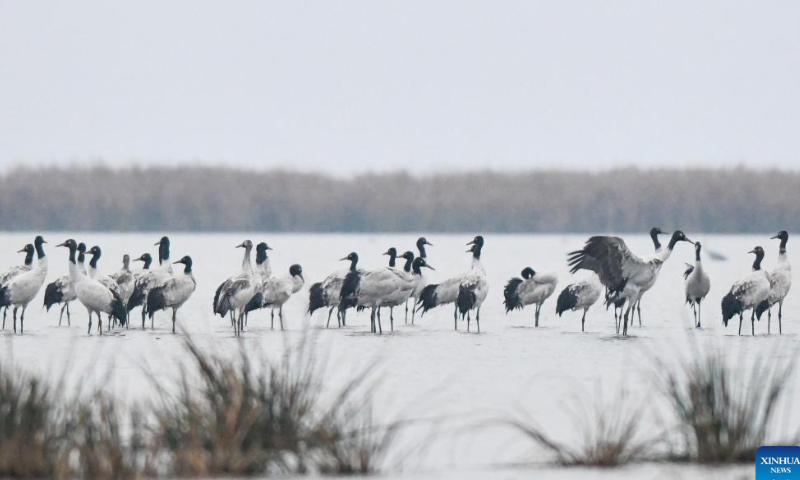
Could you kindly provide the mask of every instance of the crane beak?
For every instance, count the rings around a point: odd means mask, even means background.
[[[238,245],[234,248],[245,248],[245,244],[243,243]]]
[[[756,254],[757,253],[755,249],[752,250],[747,253],[753,254]]]
[[[26,249],[24,246],[22,249],[17,252],[18,253],[26,253]]]
[[[344,257],[338,260],[342,261],[346,261],[351,260],[347,257]]]
[[[689,242],[689,243],[694,245],[695,243],[695,242],[687,238],[686,239],[685,241]]]
[[[777,234],[777,235],[770,237],[770,239],[780,239],[780,234]]]
[[[390,255],[392,254],[388,251],[387,251],[382,254],[383,255]]]
[[[265,248],[268,250],[274,250],[272,247],[268,246]]]
[[[44,244],[48,243],[46,240],[42,239],[42,243]]]
[[[466,244],[467,246],[472,245],[476,244],[475,243],[475,240],[473,240]]]
[[[63,243],[56,245],[56,247],[67,247],[66,242],[63,242]]]
[[[160,246],[161,244],[160,240],[159,242],[157,242],[153,245],[156,246]]]
[[[434,246],[434,245],[426,240],[424,243],[425,245],[430,246]]]
[[[432,270],[436,270],[435,268],[426,263],[426,264],[423,266]]]
[[[673,232],[661,231],[657,234],[662,235],[671,235],[672,233]]]

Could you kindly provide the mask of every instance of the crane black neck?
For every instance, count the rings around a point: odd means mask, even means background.
[[[92,258],[90,261],[90,267],[94,269],[97,269],[97,263],[99,259],[101,256],[101,252],[99,249],[93,253],[92,254]]]
[[[77,248],[73,246],[69,246],[69,260],[72,264],[76,264],[76,252]]]
[[[24,265],[29,266],[33,265],[32,264],[33,259],[34,249],[30,248],[29,247],[26,251],[26,255],[24,263]]]
[[[779,253],[781,254],[785,254],[788,241],[788,236],[786,237],[782,237],[781,240],[779,249]]]
[[[696,261],[701,261],[701,249],[700,245],[697,245],[696,252]]]
[[[756,257],[755,259],[752,267],[753,271],[759,271],[761,268],[761,263],[763,259],[764,255],[764,253],[759,251],[760,252],[756,252]]]
[[[418,247],[419,255],[422,258],[427,258],[426,254],[425,245],[424,243],[420,242],[418,242],[417,247]]]
[[[650,235],[654,245],[655,250],[659,250],[663,247],[662,246],[658,238],[658,232],[655,230],[651,230]]]
[[[408,257],[410,258],[406,258],[406,261],[403,268],[405,272],[411,272],[412,267],[412,263],[414,259],[413,257]]]
[[[170,254],[170,245],[169,240],[165,239],[159,244],[159,264],[163,264],[165,262],[169,260]]]
[[[417,275],[422,275],[421,269],[421,265],[423,260],[422,257],[417,257],[412,263],[412,269],[414,274]]]
[[[148,270],[150,267],[152,263],[152,258],[149,256],[148,256],[144,258],[144,264],[143,268],[144,270]]]
[[[39,259],[43,259],[45,257],[45,253],[43,247],[43,243],[44,243],[41,237],[37,237],[35,242],[34,243],[36,252]]]
[[[482,246],[484,246],[480,243],[476,243],[473,249],[473,258],[480,261]]]
[[[354,256],[351,259],[350,271],[353,272],[357,271],[358,256]]]
[[[192,273],[192,260],[189,258],[184,258],[183,262],[185,266],[184,270],[184,274],[188,274]]]
[[[389,267],[394,267],[396,266],[396,262],[397,254],[396,252],[392,250],[393,251],[389,251]]]

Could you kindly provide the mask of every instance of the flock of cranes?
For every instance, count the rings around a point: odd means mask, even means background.
[[[416,241],[417,253],[390,248],[383,254],[389,257],[387,266],[369,270],[358,268],[359,256],[355,251],[340,260],[349,262],[349,267],[332,273],[309,288],[308,313],[328,308],[327,327],[335,309],[339,326],[346,325],[347,310],[370,310],[370,331],[382,334],[381,308],[389,308],[390,328],[394,330],[394,308],[404,306],[407,323],[410,303],[412,325],[418,311],[423,315],[431,309],[452,304],[455,330],[460,318],[467,321],[468,333],[473,314],[479,333],[481,308],[489,292],[489,284],[481,259],[485,239],[479,235],[468,243],[471,262],[469,270],[441,282],[428,284],[424,269],[435,270],[428,264],[426,246],[433,246],[423,236]],[[124,255],[122,269],[109,275],[98,269],[103,250],[69,239],[56,246],[68,249],[68,273],[46,286],[43,306],[61,305],[59,326],[66,312],[67,324],[71,324],[70,304],[77,299],[88,311],[90,334],[94,315],[97,319],[97,331],[102,334],[102,313],[108,317],[108,329],[118,326],[129,328],[130,312],[140,306],[143,330],[149,315],[152,329],[154,315],[161,310],[172,309],[172,333],[177,323],[177,311],[190,299],[196,287],[191,256],[170,263],[170,239],[165,236],[158,241],[158,265],[148,252],[135,259],[144,264],[140,270],[130,270],[130,255]],[[668,234],[655,226],[650,232],[655,253],[640,257],[630,250],[623,239],[613,236],[591,236],[582,248],[568,254],[567,262],[572,274],[585,269],[589,274],[564,288],[557,297],[556,312],[560,317],[565,311],[582,311],[581,328],[584,332],[587,311],[603,296],[606,308],[614,306],[616,333],[626,335],[636,313],[641,326],[641,302],[645,293],[655,285],[662,267],[679,243],[694,244],[695,262],[687,265],[684,284],[686,303],[691,306],[696,327],[701,328],[701,307],[712,286],[701,259],[702,246],[678,230],[672,233],[666,247],[660,243],[658,236]],[[241,335],[251,312],[269,308],[272,328],[276,309],[283,330],[283,306],[305,283],[301,266],[294,263],[286,274],[273,274],[268,256],[269,246],[263,242],[256,245],[255,267],[250,260],[254,246],[249,239],[236,246],[244,250],[241,268],[218,287],[212,304],[214,314],[229,318],[235,335]],[[771,333],[771,308],[778,304],[778,327],[782,334],[782,306],[791,286],[791,268],[786,252],[789,234],[783,230],[772,238],[780,241],[777,264],[770,273],[760,267],[766,252],[759,245],[750,252],[756,256],[751,273],[734,283],[721,303],[724,326],[738,314],[740,336],[745,312],[751,310],[751,332],[755,336],[755,321],[768,314],[768,333]],[[17,312],[21,312],[19,333],[23,333],[26,309],[47,280],[48,264],[42,236],[37,236],[33,242],[19,251],[26,254],[23,265],[15,266],[0,274],[0,307],[3,311],[3,329],[9,308],[13,310],[13,329],[17,332]],[[556,274],[525,267],[519,277],[509,279],[503,291],[506,313],[529,306],[535,306],[534,321],[538,328],[541,307],[556,290],[558,279]]]

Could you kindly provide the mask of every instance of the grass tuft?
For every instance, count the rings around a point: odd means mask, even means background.
[[[720,351],[708,354],[697,355],[677,368],[663,368],[663,394],[671,408],[670,412],[676,420],[677,445],[673,446],[672,459],[704,464],[741,463],[755,461],[756,450],[762,445],[783,443],[779,439],[767,437],[776,425],[777,408],[784,397],[793,375],[796,354],[783,359],[773,351],[769,356],[762,354],[749,361],[749,368],[740,373],[732,367]]]
[[[568,410],[568,414],[575,430],[579,432],[580,440],[574,444],[561,442],[550,436],[534,421],[526,416],[507,421],[509,425],[521,432],[550,455],[554,464],[567,467],[619,467],[645,459],[650,443],[644,441],[641,432],[641,417],[644,406],[630,405],[630,399],[624,394],[619,394],[613,404],[595,402],[589,405],[579,399],[574,402],[574,408]]]

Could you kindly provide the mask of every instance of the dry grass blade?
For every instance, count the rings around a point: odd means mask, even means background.
[[[629,406],[631,400],[624,394],[619,394],[613,404],[607,405],[599,401],[589,406],[578,398],[573,403],[575,407],[566,410],[575,428],[581,434],[581,440],[575,444],[569,444],[557,440],[526,415],[505,422],[521,432],[549,454],[553,462],[561,466],[617,467],[644,460],[650,444],[644,441],[641,434],[641,420],[644,409],[643,405]]]
[[[793,374],[796,354],[782,360],[779,355],[759,355],[750,362],[749,371],[739,373],[730,366],[720,351],[709,354],[697,354],[681,367],[665,367],[662,363],[661,370],[665,372],[663,379],[663,391],[676,421],[681,444],[673,447],[672,459],[702,463],[730,463],[754,461],[756,451],[761,445],[780,443],[780,439],[766,437],[776,422],[776,410],[786,391]]]
[[[393,428],[382,429],[373,425],[370,407],[372,400],[372,390],[361,388],[366,376],[358,375],[328,403],[322,395],[322,377],[313,352],[304,342],[277,361],[253,357],[242,350],[238,361],[225,360],[203,352],[188,339],[187,346],[193,362],[184,369],[182,386],[176,396],[163,396],[153,409],[155,413],[154,448],[160,457],[166,457],[170,475],[181,476],[256,475],[316,472],[341,474],[373,473],[391,443]],[[253,365],[263,366],[263,370],[255,371]]]

